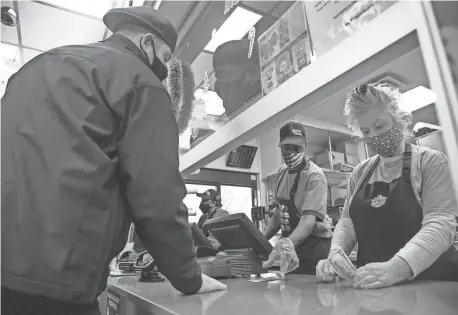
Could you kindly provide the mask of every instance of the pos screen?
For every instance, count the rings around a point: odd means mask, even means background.
[[[191,223],[191,230],[194,243],[195,246],[203,246],[211,248],[213,248],[213,246],[212,245],[203,232],[194,222],[192,225]]]
[[[264,236],[253,224],[244,213],[238,213],[227,216],[207,221],[207,228],[211,233],[221,244],[226,249],[241,249],[250,248],[257,252],[258,255],[263,256],[268,256],[272,250],[272,246]]]

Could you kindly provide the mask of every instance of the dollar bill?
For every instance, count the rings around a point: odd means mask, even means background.
[[[333,253],[329,260],[331,264],[334,268],[338,276],[346,280],[352,280],[356,274],[357,269],[356,268],[348,257],[342,249],[339,249],[339,250]]]

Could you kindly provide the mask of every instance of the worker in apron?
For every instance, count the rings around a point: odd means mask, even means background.
[[[364,179],[349,208],[350,216],[353,222],[358,244],[357,265],[360,267],[370,263],[388,261],[421,230],[423,218],[423,210],[416,198],[410,179],[411,175],[412,145],[406,142],[403,157],[402,176],[389,183],[375,182],[369,185],[369,180],[378,164],[380,157],[375,161]],[[426,280],[458,281],[458,251],[452,246],[434,263],[415,278]]]
[[[290,121],[280,129],[280,145],[284,162],[277,175],[276,196],[276,203],[277,207],[274,215],[270,220],[264,235],[269,239],[274,237],[281,228],[281,239],[276,243],[268,261],[264,263],[265,268],[269,268],[282,257],[281,252],[288,254],[283,255],[284,259],[298,260],[298,265],[286,268],[286,272],[291,272],[305,274],[315,274],[317,262],[328,256],[332,234],[331,227],[327,219],[327,182],[323,172],[316,164],[306,159],[305,155],[306,139],[306,131],[304,126],[298,122]]]
[[[344,112],[348,119],[349,125],[356,131],[360,131],[374,156],[360,163],[355,169],[349,180],[347,198],[340,220],[336,226],[333,237],[329,257],[341,248],[348,255],[357,243],[357,270],[353,280],[355,288],[372,289],[391,286],[402,281],[414,279],[443,281],[458,281],[458,252],[452,244],[455,237],[458,206],[446,156],[442,153],[432,149],[411,144],[406,137],[411,114],[401,110],[397,102],[400,98],[400,93],[390,87],[377,83],[362,85],[354,89],[348,96]],[[321,281],[333,281],[336,272],[327,259],[319,262],[317,269],[317,278]]]

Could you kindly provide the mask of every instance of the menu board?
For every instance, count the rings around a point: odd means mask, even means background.
[[[391,1],[368,0],[360,1],[331,1],[305,1],[304,3],[310,30],[310,33],[313,44],[314,53],[318,58],[348,37],[354,34],[366,24],[377,17],[384,11],[398,1]],[[395,27],[389,25],[386,27]]]
[[[273,25],[258,38],[259,56],[263,95],[266,95],[295,74],[301,69],[310,63],[311,59],[311,50],[304,5],[302,1],[298,1]]]

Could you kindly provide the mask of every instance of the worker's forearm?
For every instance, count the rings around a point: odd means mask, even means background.
[[[268,225],[264,233],[264,236],[269,240],[274,236],[276,235],[279,230],[281,225],[279,220],[275,214],[269,221]]]
[[[300,246],[309,236],[311,234],[316,221],[315,217],[311,215],[304,215],[306,216],[302,216],[297,226],[288,238],[292,241],[295,247]]]

